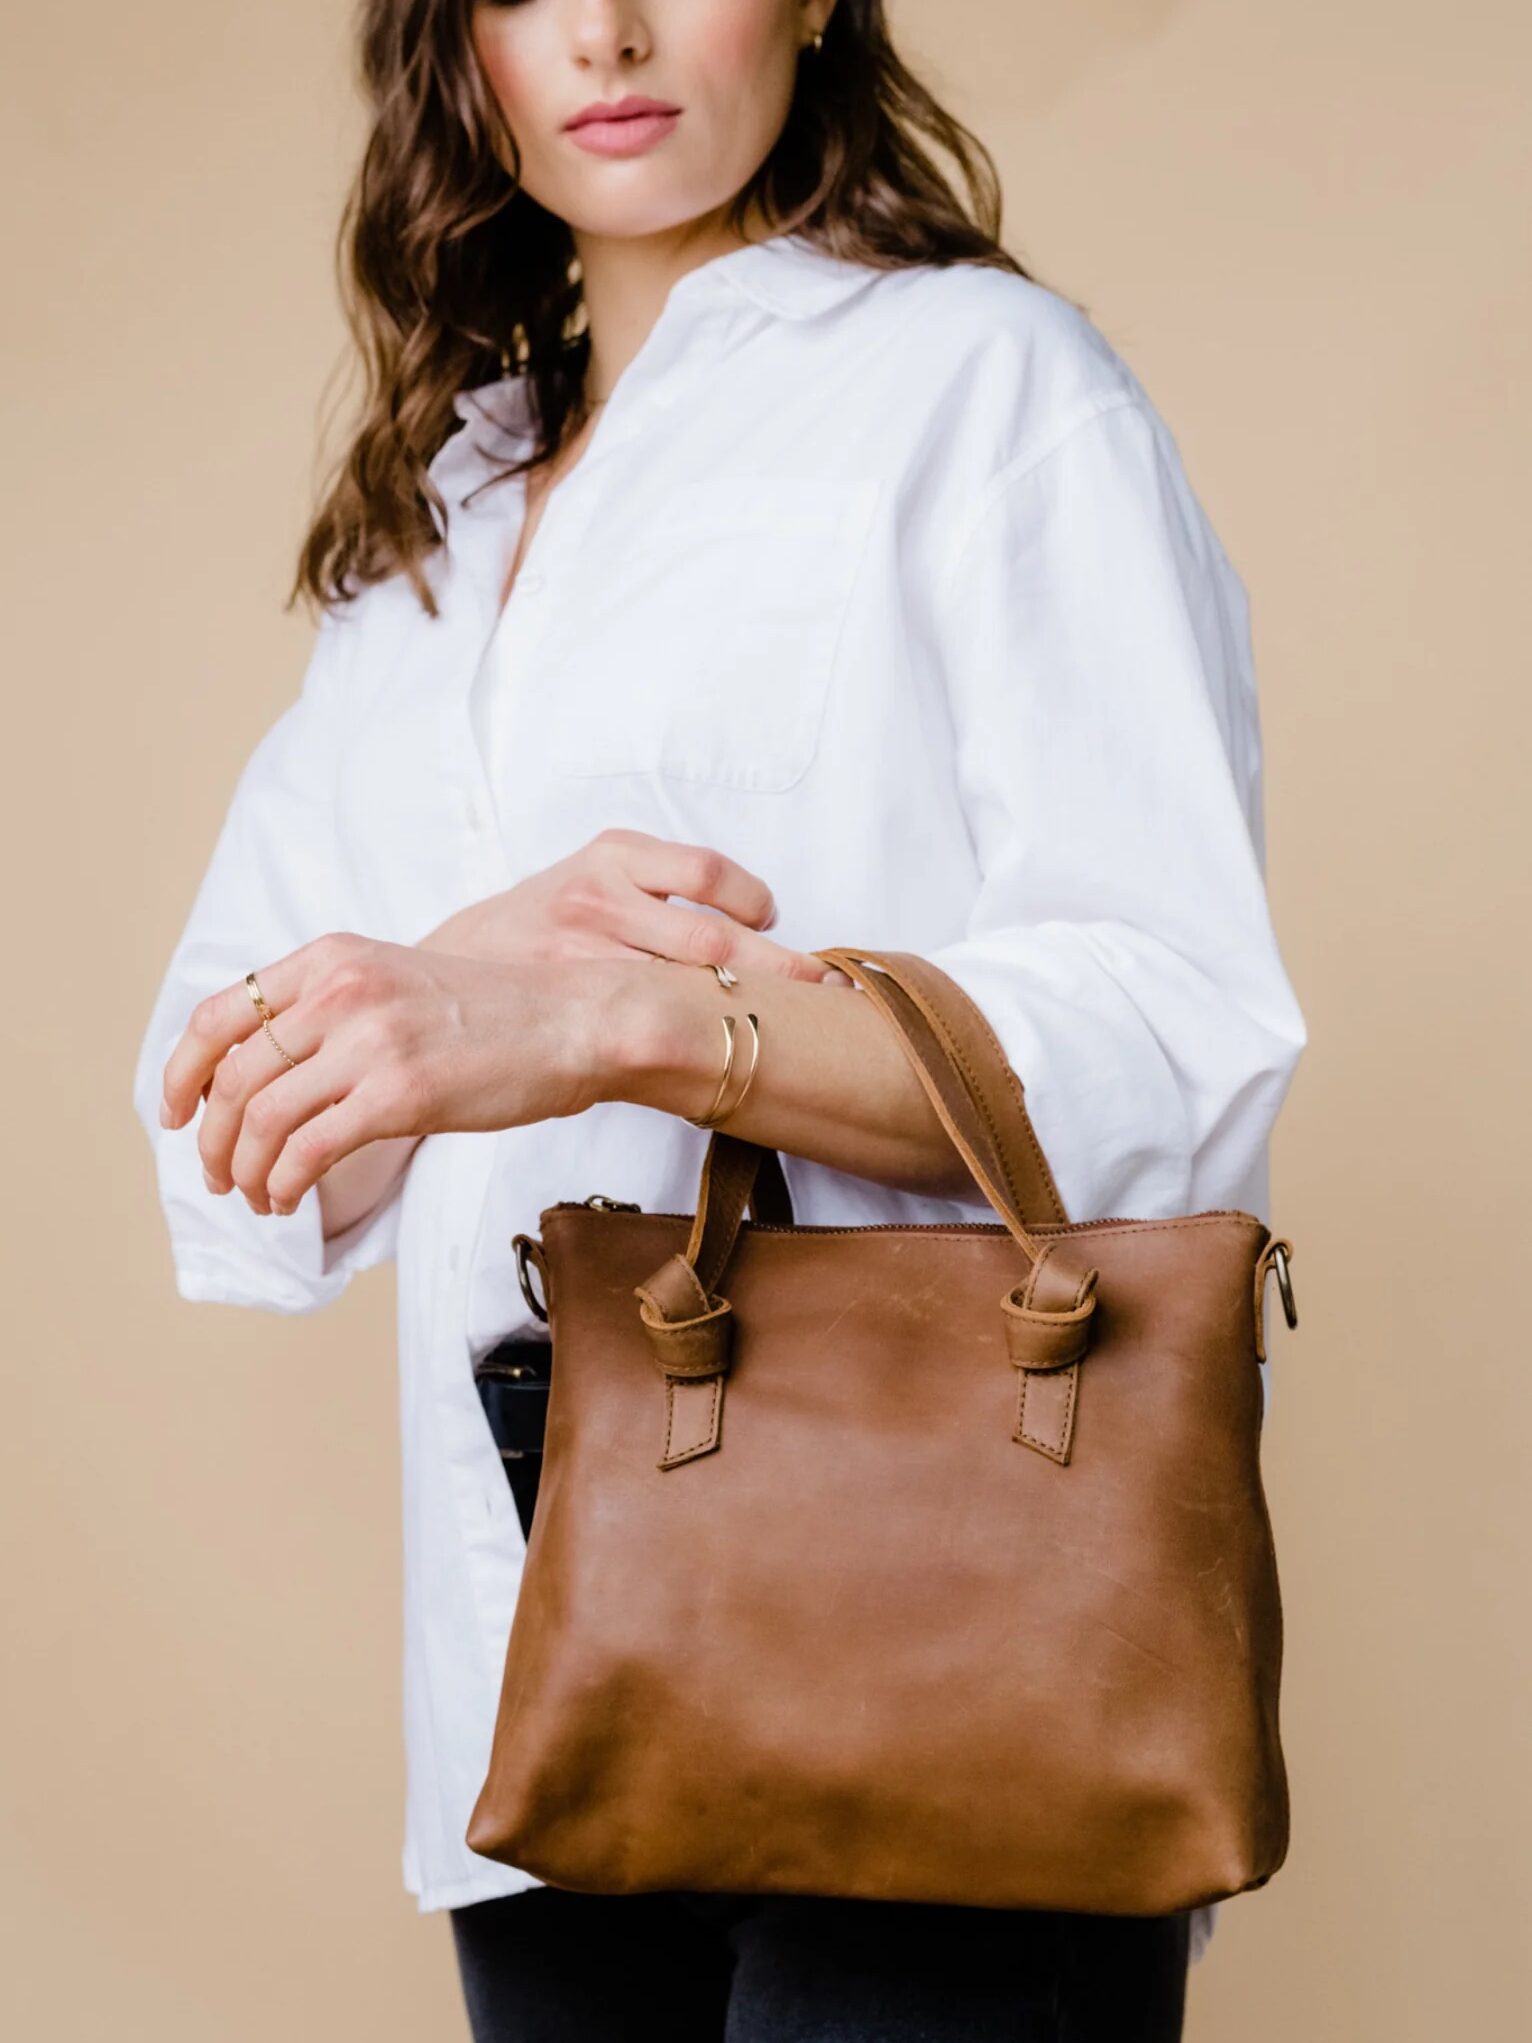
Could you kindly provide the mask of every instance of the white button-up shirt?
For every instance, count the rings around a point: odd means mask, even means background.
[[[772,936],[804,951],[839,942],[912,949],[942,965],[984,1009],[1017,1072],[1071,1218],[1267,1208],[1267,1138],[1306,1038],[1265,900],[1260,731],[1245,591],[1188,483],[1175,442],[1133,373],[1084,314],[1041,285],[971,264],[880,273],[828,257],[796,234],[714,257],[682,276],[612,393],[581,459],[552,492],[505,611],[497,607],[525,505],[520,479],[468,494],[527,441],[524,384],[509,378],[459,395],[460,426],[431,466],[449,508],[445,546],[430,562],[435,621],[398,574],[322,620],[300,692],[248,759],[164,980],[138,1056],[134,1103],[153,1146],[180,1295],[297,1313],[324,1306],[360,1268],[397,1257],[405,1563],[405,1884],[430,1911],[538,1885],[534,1875],[471,1853],[462,1836],[484,1775],[526,1544],[472,1378],[472,1359],[501,1336],[533,1329],[508,1246],[553,1201],[601,1192],[654,1210],[691,1211],[708,1135],[681,1118],[623,1102],[525,1128],[427,1137],[388,1203],[326,1243],[315,1190],[284,1218],[205,1190],[192,1125],[159,1128],[160,1073],[195,1001],[330,929],[412,943],[467,903],[510,887],[615,824],[721,848],[768,881],[781,913]],[[906,1193],[786,1155],[795,1215],[814,1222],[988,1218],[984,1204]],[[1194,1918],[1195,1956],[1214,1926],[1206,1908]]]

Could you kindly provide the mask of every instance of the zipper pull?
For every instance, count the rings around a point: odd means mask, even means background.
[[[579,1203],[587,1207],[607,1211],[617,1211],[640,1212],[644,1209],[636,1202],[627,1202],[615,1199],[600,1193],[593,1193]]]

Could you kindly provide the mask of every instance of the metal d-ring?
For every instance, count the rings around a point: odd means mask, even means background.
[[[1272,1262],[1277,1274],[1280,1294],[1286,1321],[1290,1329],[1298,1327],[1298,1320],[1295,1299],[1291,1278],[1288,1248],[1285,1241],[1279,1240],[1271,1247]]]
[[[531,1238],[523,1234],[518,1234],[515,1239],[515,1266],[521,1291],[530,1309],[538,1319],[546,1323],[549,1317],[545,1304],[536,1295],[532,1289],[528,1264],[528,1253],[531,1246]]]

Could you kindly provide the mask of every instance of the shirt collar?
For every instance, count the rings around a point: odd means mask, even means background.
[[[880,272],[875,267],[834,257],[803,234],[794,231],[729,250],[691,268],[672,285],[663,310],[709,303],[736,291],[770,314],[789,320],[805,320],[833,308],[868,286]],[[484,419],[503,433],[518,437],[527,435],[526,382],[521,376],[508,376],[458,391],[452,403],[457,416],[469,422]],[[441,453],[470,438],[472,434],[456,434]]]
[[[831,308],[872,282],[879,272],[870,265],[842,260],[827,252],[802,233],[788,233],[724,253],[688,272],[674,288],[711,284],[740,290],[766,310],[788,319],[802,319]]]

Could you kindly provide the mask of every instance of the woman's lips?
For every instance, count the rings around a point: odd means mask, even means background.
[[[670,134],[679,117],[679,111],[651,112],[612,119],[596,119],[583,122],[569,131],[574,144],[588,151],[605,156],[625,156],[641,153]]]

